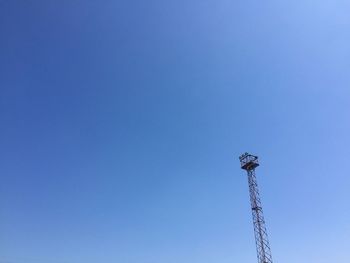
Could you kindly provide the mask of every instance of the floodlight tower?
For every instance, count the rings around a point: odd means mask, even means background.
[[[256,246],[257,253],[258,263],[272,263],[272,259],[265,222],[258,188],[257,181],[255,173],[255,168],[259,166],[258,157],[247,153],[245,153],[239,157],[242,169],[247,171],[249,188],[250,198],[253,220],[255,238]]]

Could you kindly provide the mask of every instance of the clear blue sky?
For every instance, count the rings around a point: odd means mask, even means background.
[[[0,263],[245,263],[256,262],[246,175],[240,170],[238,156],[245,150],[259,155],[262,166],[257,170],[274,261],[286,263],[309,263],[350,262],[350,174],[349,170],[350,126],[350,2],[345,0],[249,1],[207,0],[150,1],[122,0],[91,1],[87,0],[41,0],[31,1],[1,0],[0,7]]]

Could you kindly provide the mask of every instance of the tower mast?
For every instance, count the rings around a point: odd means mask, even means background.
[[[272,259],[265,222],[259,192],[257,181],[255,173],[255,168],[259,166],[258,157],[247,153],[245,153],[239,157],[242,169],[247,171],[250,197],[254,229],[258,263],[272,263]]]

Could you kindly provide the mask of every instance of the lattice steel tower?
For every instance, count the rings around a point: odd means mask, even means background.
[[[272,258],[265,223],[258,187],[255,172],[255,168],[259,166],[258,157],[247,153],[245,153],[239,157],[241,165],[241,168],[247,171],[249,188],[250,198],[253,220],[256,246],[258,261],[258,263],[272,263]]]

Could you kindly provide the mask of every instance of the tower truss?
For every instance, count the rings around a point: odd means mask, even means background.
[[[253,221],[258,263],[272,263],[272,258],[271,253],[265,222],[259,191],[255,172],[255,168],[259,167],[258,157],[247,153],[245,153],[239,157],[242,169],[247,171],[250,199]]]

